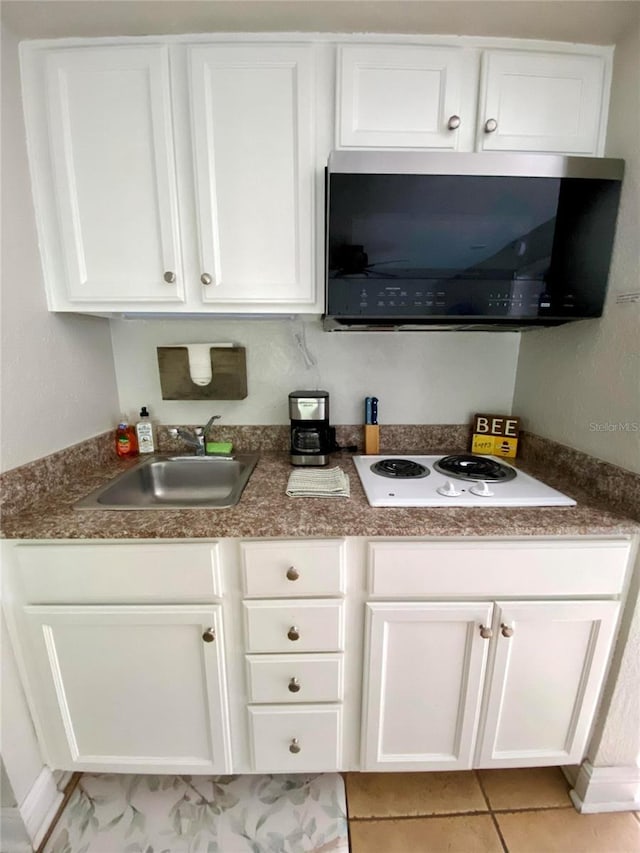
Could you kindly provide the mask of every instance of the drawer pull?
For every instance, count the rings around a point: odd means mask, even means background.
[[[301,750],[298,739],[297,738],[293,738],[289,746],[289,751],[294,754],[298,754]]]
[[[291,566],[286,573],[287,580],[294,581],[299,579],[300,575],[298,571],[295,567]]]
[[[486,626],[482,625],[480,627],[480,634],[483,639],[490,639],[493,635],[492,629]]]
[[[449,118],[447,126],[449,130],[454,130],[460,127],[461,121],[460,117],[456,115],[453,115]]]
[[[287,634],[288,639],[292,641],[297,641],[300,637],[299,629],[296,626],[292,626],[289,630]]]
[[[206,629],[202,635],[203,642],[210,643],[215,640],[215,632],[213,628]]]
[[[300,683],[297,678],[293,677],[289,680],[288,689],[291,693],[296,693],[300,691],[301,687]]]
[[[498,123],[495,119],[491,118],[485,122],[484,129],[485,133],[492,133],[496,131],[498,127]]]
[[[501,626],[501,632],[503,637],[508,638],[512,637],[514,633],[514,629],[506,624],[502,623]]]

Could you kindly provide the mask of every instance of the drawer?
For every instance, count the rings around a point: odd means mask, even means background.
[[[168,544],[163,543],[145,544],[24,545],[16,548],[17,575],[23,587],[26,601],[33,604],[114,603],[168,602],[173,603],[207,601],[222,594],[218,548],[218,543]]]
[[[245,649],[249,652],[293,652],[316,651],[343,651],[343,632],[342,603],[331,600],[315,600],[311,601],[268,601],[244,602],[247,644]]]
[[[262,542],[254,541],[241,543],[244,592],[249,597],[262,597],[323,596],[339,595],[345,593],[344,540],[318,540],[314,541],[274,541]]]
[[[435,543],[370,542],[368,554],[368,587],[371,595],[381,597],[416,596],[517,596],[616,595],[622,591],[631,546],[626,540],[592,541],[485,542],[474,540],[462,543],[439,542]]]
[[[247,668],[249,701],[255,703],[289,703],[334,702],[342,700],[343,686],[343,656],[339,654],[313,655],[246,656]]]
[[[311,705],[292,708],[286,706],[265,708],[249,707],[249,716],[254,771],[275,773],[286,772],[334,771],[340,769],[342,716],[340,706],[320,707]]]

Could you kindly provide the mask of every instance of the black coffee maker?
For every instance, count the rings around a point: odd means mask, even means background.
[[[329,424],[329,393],[321,390],[297,390],[289,394],[290,437],[291,464],[302,466],[322,466],[329,463],[329,455],[335,444],[335,432]]]

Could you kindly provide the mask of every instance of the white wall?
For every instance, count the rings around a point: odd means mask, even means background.
[[[521,343],[513,410],[524,418],[527,429],[633,471],[640,473],[640,303],[616,304],[618,293],[640,292],[640,34],[637,27],[616,48],[606,155],[626,159],[626,169],[607,301],[603,318],[524,334]],[[628,425],[625,432],[618,424]]]
[[[97,434],[113,426],[118,415],[116,390],[108,322],[98,318],[53,315],[47,312],[44,293],[27,161],[24,126],[20,94],[17,38],[2,26],[2,180],[1,341],[1,470],[9,469]]]
[[[422,423],[465,423],[475,411],[511,413],[519,339],[518,333],[439,333],[323,332],[318,318],[289,320],[112,320],[112,339],[121,409],[130,416],[136,415],[141,405],[149,405],[152,416],[162,423],[202,423],[213,413],[222,415],[224,424],[288,424],[288,392],[302,388],[322,388],[330,392],[331,419],[334,424],[351,424],[363,422],[363,397],[374,395],[380,399],[380,422],[401,424]],[[244,401],[162,401],[155,347],[183,343],[212,342],[235,342],[247,348],[248,396]]]

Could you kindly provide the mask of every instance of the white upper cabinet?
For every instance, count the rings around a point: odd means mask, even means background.
[[[313,255],[313,72],[310,46],[244,44],[200,45],[189,48],[189,56],[195,183],[198,213],[200,276],[204,303],[308,304],[314,302]]]
[[[479,113],[477,148],[484,151],[523,151],[568,153],[582,155],[595,155],[599,152],[606,66],[603,57],[594,55],[580,55],[498,50],[485,52],[482,61],[481,107]]]
[[[597,156],[603,154],[608,95],[611,48],[591,49],[582,53],[569,50],[485,49],[476,42],[461,39],[456,45],[376,44],[346,45],[338,49],[336,147],[341,148],[422,148],[465,151],[523,151]]]
[[[396,147],[423,147],[457,150],[460,146],[461,132],[474,125],[474,116],[469,114],[469,98],[463,98],[463,84],[466,93],[473,86],[474,68],[462,48],[384,45],[348,45],[338,49],[338,63],[337,146],[341,148]]]
[[[61,48],[45,45],[23,47],[25,108],[34,191],[49,304],[51,310],[150,312],[270,312],[321,309],[316,302],[315,208],[314,49],[312,44],[237,42],[172,44],[117,44]]]
[[[172,129],[168,47],[159,45],[135,46],[130,45],[53,50],[44,57],[44,85],[37,94],[49,110],[30,116],[37,123],[48,117],[48,131],[44,137],[36,134],[32,142],[50,156],[51,173],[42,172],[41,190],[51,189],[53,204],[38,212],[53,265],[45,264],[51,307],[60,308],[67,302],[80,306],[96,302],[129,304],[151,302],[175,304],[184,300],[184,282],[182,278]]]

